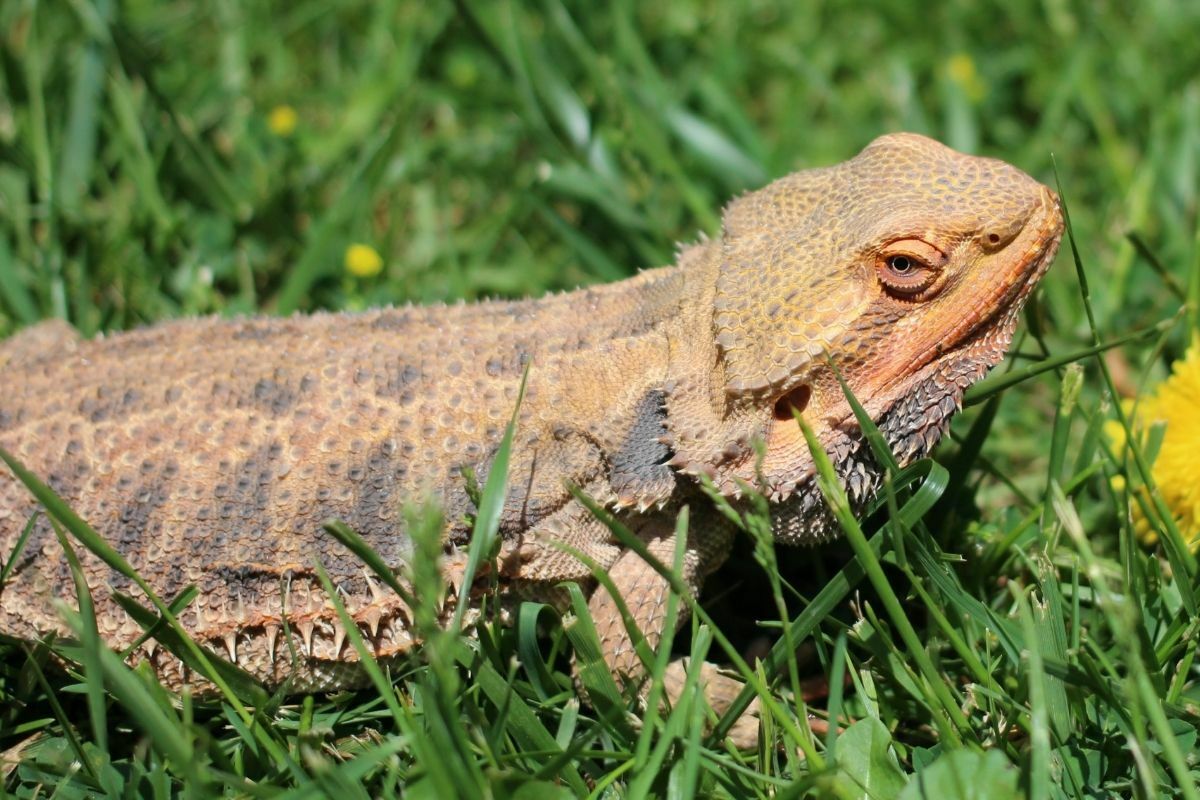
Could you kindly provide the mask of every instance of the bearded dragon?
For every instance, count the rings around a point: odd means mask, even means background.
[[[85,342],[63,324],[35,327],[0,346],[0,446],[40,476],[140,572],[163,598],[194,585],[201,591],[180,619],[193,637],[270,686],[291,678],[294,690],[329,690],[362,681],[356,654],[313,572],[314,559],[324,563],[354,622],[381,659],[409,652],[417,639],[402,599],[381,588],[321,524],[338,518],[357,531],[393,569],[402,570],[414,554],[401,505],[431,496],[446,510],[445,549],[451,563],[468,544],[474,507],[465,472],[487,475],[527,370],[500,523],[499,589],[519,596],[550,595],[563,580],[585,585],[605,658],[615,677],[634,684],[645,674],[613,597],[566,545],[605,569],[652,647],[661,639],[669,583],[633,550],[624,548],[568,489],[574,485],[616,514],[664,564],[674,563],[676,514],[685,503],[695,508],[679,577],[692,593],[727,556],[732,529],[702,512],[701,474],[736,503],[745,484],[761,486],[771,504],[774,534],[782,544],[816,544],[837,531],[814,481],[814,461],[792,413],[800,413],[831,458],[852,501],[861,505],[877,490],[881,473],[857,425],[832,363],[905,464],[931,451],[969,386],[1002,359],[1021,308],[1055,255],[1063,224],[1056,194],[1004,162],[964,155],[916,134],[882,136],[845,164],[791,174],[728,205],[719,237],[683,248],[676,263],[614,284],[531,300],[273,318],[187,319]],[[51,601],[75,604],[71,572],[50,524],[43,514],[0,591],[0,633],[28,639],[69,633]],[[113,648],[129,647],[144,631],[113,601],[112,590],[131,591],[130,581],[89,553],[80,553],[101,636]],[[0,557],[7,557],[38,506],[24,486],[0,465]],[[149,639],[130,658],[148,661],[167,687],[178,688],[191,679],[179,660]],[[299,658],[279,644],[284,618],[299,638]]]

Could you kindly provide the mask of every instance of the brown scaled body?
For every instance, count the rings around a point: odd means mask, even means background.
[[[883,136],[846,164],[791,175],[730,204],[720,237],[683,250],[677,264],[620,283],[529,301],[271,319],[183,321],[83,342],[62,326],[38,326],[0,345],[0,445],[44,479],[166,597],[194,583],[202,592],[182,617],[191,632],[267,683],[279,683],[298,667],[297,688],[332,688],[351,681],[353,653],[311,570],[314,558],[325,564],[359,626],[384,657],[412,645],[404,605],[367,578],[360,563],[321,529],[323,520],[342,518],[398,570],[413,554],[400,505],[432,496],[447,510],[450,560],[469,537],[464,467],[485,476],[529,365],[501,527],[505,586],[529,594],[571,579],[590,584],[590,571],[553,544],[561,541],[585,552],[608,570],[652,644],[661,633],[666,584],[634,554],[623,550],[565,489],[574,484],[617,512],[667,564],[673,559],[673,516],[685,501],[695,506],[682,577],[695,591],[726,554],[730,532],[698,508],[697,474],[706,473],[731,497],[757,478],[754,442],[767,445],[761,468],[781,541],[812,543],[833,532],[811,478],[812,459],[787,411],[801,407],[857,503],[873,493],[879,477],[826,359],[832,359],[905,462],[931,449],[968,386],[1004,355],[1021,305],[1053,257],[1063,223],[1053,194],[1008,164],[959,154],[920,136]],[[49,524],[42,518],[0,596],[0,633],[27,638],[66,631],[50,600],[74,601],[68,567]],[[110,598],[128,582],[93,557],[83,557],[102,635],[114,648],[129,645],[142,631]],[[613,672],[636,681],[642,673],[611,597],[597,589],[590,602]],[[0,467],[0,553],[9,553],[36,505],[16,479]],[[186,677],[173,657],[152,647],[144,651],[166,683],[177,687]],[[278,641],[283,615],[302,643],[299,665]]]

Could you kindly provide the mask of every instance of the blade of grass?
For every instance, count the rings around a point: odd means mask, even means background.
[[[517,647],[521,665],[532,687],[543,702],[558,690],[550,671],[542,655],[538,635],[539,620],[544,613],[552,615],[553,609],[549,604],[526,601],[521,603],[517,618]]]
[[[625,739],[632,739],[632,732],[625,720],[626,703],[604,659],[587,601],[577,584],[569,583],[564,585],[570,596],[571,617],[564,621],[564,630],[573,647],[575,655],[574,668],[577,680],[583,687],[594,709],[608,725],[615,726]],[[617,602],[623,605],[623,599]],[[613,595],[615,600],[619,593]]]
[[[34,299],[21,274],[23,270],[12,250],[8,237],[0,234],[0,298],[20,323],[30,326],[41,318]]]
[[[1088,357],[1094,357],[1109,350],[1146,338],[1159,335],[1177,323],[1180,317],[1176,316],[1102,344],[1097,341],[1093,346],[1076,350],[1066,354],[1045,359],[1029,366],[985,378],[972,385],[964,394],[963,407],[970,407],[983,402],[996,394],[1036,376]],[[1102,359],[1096,361],[1103,363]]]
[[[87,704],[95,741],[101,753],[108,751],[108,727],[103,684],[98,652],[102,647],[96,621],[93,599],[76,553],[59,526],[52,522],[54,533],[63,549],[74,582],[78,609],[79,632],[81,641]]]
[[[92,38],[85,45],[77,63],[69,102],[66,128],[59,165],[59,203],[62,210],[71,215],[77,215],[82,198],[88,189],[94,161],[108,50],[106,43]],[[112,13],[112,0],[95,0],[95,13],[103,19],[108,19]]]
[[[332,520],[324,523],[323,528],[347,548],[393,591],[397,594],[410,609],[416,607],[417,602],[410,591],[399,582],[394,571],[358,533],[341,521]]]
[[[38,7],[34,6],[29,19],[29,39],[31,52],[26,60],[26,88],[29,98],[30,133],[34,170],[34,183],[42,209],[42,220],[47,226],[47,240],[52,244],[42,255],[42,266],[47,272],[47,291],[52,315],[60,319],[68,319],[66,289],[62,274],[62,259],[57,240],[58,216],[56,212],[58,188],[53,171],[45,101],[45,88],[43,71],[42,38],[38,31]]]
[[[1184,303],[1187,299],[1184,287],[1179,282],[1177,278],[1165,267],[1163,263],[1154,253],[1139,233],[1131,230],[1126,236],[1127,240],[1131,243],[1138,255],[1142,257],[1172,294],[1180,303]]]
[[[331,769],[336,770],[343,781],[352,784],[361,784],[369,777],[370,773],[411,746],[411,742],[406,737],[392,737],[351,759],[335,765]],[[280,800],[309,800],[309,798],[323,798],[327,797],[321,785],[314,782],[276,796]]]
[[[829,670],[829,694],[827,706],[829,715],[829,724],[825,739],[825,757],[831,761],[836,761],[836,745],[842,711],[843,694],[845,685],[846,653],[847,642],[845,631],[840,631],[834,645],[833,657]]]
[[[665,677],[671,658],[671,650],[680,620],[680,599],[673,593],[668,593],[659,642],[646,679],[650,687],[646,695],[642,729],[634,753],[635,769],[657,772],[662,768],[651,763],[651,741],[661,722],[663,729],[662,739],[672,738],[676,735],[682,735],[682,727],[677,731],[672,730],[678,723],[679,715],[685,711],[673,706],[664,724],[660,720],[663,702],[666,697]],[[683,506],[676,518],[674,532],[674,548],[672,566],[673,574],[682,574],[687,550],[690,513],[689,507]],[[708,638],[703,630],[697,630],[693,643],[693,653],[701,641],[705,642],[703,652],[706,656]],[[684,692],[693,677],[692,670],[686,675]],[[697,663],[703,663],[703,655]],[[678,704],[678,698],[672,702]]]
[[[194,122],[183,113],[169,95],[160,88],[146,48],[131,28],[118,20],[110,24],[109,33],[115,45],[115,51],[126,74],[135,77],[144,84],[148,94],[169,122],[174,142],[187,157],[182,160],[211,204],[229,218],[242,222],[248,220],[253,206],[245,199],[253,195],[235,175],[223,167],[214,152],[196,134]]]
[[[0,591],[6,583],[17,563],[37,523],[40,513],[36,510],[30,517],[0,570]]]
[[[1031,797],[1050,797],[1050,768],[1049,759],[1051,751],[1050,730],[1051,719],[1047,701],[1047,681],[1038,644],[1040,640],[1028,598],[1014,585],[1010,585],[1010,589],[1017,604],[1029,647],[1025,653],[1027,664],[1027,673],[1030,715],[1030,754],[1028,786]]]
[[[520,698],[515,698],[509,681],[489,663],[469,664],[464,661],[463,666],[475,667],[474,679],[484,694],[494,706],[501,707],[508,703],[510,723],[505,730],[515,738],[524,751],[555,754],[540,768],[539,777],[561,776],[576,794],[586,794],[587,784],[575,765],[586,740],[579,740],[571,748],[563,750],[530,707]]]
[[[482,492],[468,550],[468,558],[463,574],[453,618],[449,628],[456,631],[461,630],[463,616],[468,608],[470,592],[479,569],[484,560],[493,557],[500,523],[500,519],[507,493],[508,467],[520,409],[525,393],[532,361],[525,365],[513,410],[492,460]]]
[[[114,600],[130,613],[129,609],[136,609],[148,615],[153,615],[155,620],[136,640],[126,647],[122,653],[123,657],[127,657],[135,651],[146,641],[155,637],[168,627],[166,620],[141,606],[133,597],[114,590],[113,595]],[[178,617],[182,612],[199,595],[199,589],[194,585],[188,585],[177,596],[168,603],[168,608]]]
[[[89,716],[96,745],[98,758],[94,768],[100,784],[111,797],[120,794],[119,777],[111,768],[108,741],[108,718],[100,653],[107,650],[102,642],[99,634],[92,595],[76,553],[59,525],[51,520],[55,535],[63,549],[74,582],[78,611],[77,615],[69,608],[62,609],[68,624],[77,623],[75,629],[80,638],[85,689]]]
[[[1037,651],[1038,664],[1029,663],[1032,670],[1042,670],[1045,658],[1052,658],[1065,663],[1068,659],[1066,640],[1066,624],[1062,594],[1053,566],[1045,553],[1036,553],[1032,557],[1041,592],[1041,601],[1036,600],[1032,595],[1025,597],[1036,638],[1029,637],[1029,629],[1025,628],[1027,651]],[[1046,706],[1047,721],[1058,742],[1067,742],[1073,731],[1072,708],[1064,682],[1055,676],[1046,675],[1042,680],[1041,700]]]

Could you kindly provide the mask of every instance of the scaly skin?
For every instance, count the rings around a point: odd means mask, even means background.
[[[432,495],[446,509],[449,573],[469,536],[465,466],[485,477],[528,362],[530,366],[501,525],[503,587],[513,595],[544,594],[564,579],[592,586],[590,571],[553,543],[580,548],[608,570],[652,645],[662,632],[666,583],[632,552],[624,551],[564,488],[575,484],[616,512],[668,564],[674,553],[673,520],[683,502],[702,503],[695,476],[704,472],[732,499],[741,481],[757,482],[754,442],[766,443],[761,471],[781,542],[816,542],[834,531],[812,479],[812,459],[789,413],[798,407],[832,457],[853,499],[861,504],[875,490],[879,476],[825,356],[833,360],[905,463],[930,450],[968,387],[1004,355],[1021,305],[1053,258],[1063,224],[1052,192],[1003,162],[961,155],[923,137],[901,134],[880,138],[850,162],[791,175],[733,202],[725,211],[722,236],[682,250],[678,263],[616,284],[528,301],[270,319],[182,321],[83,342],[62,326],[39,326],[1,345],[0,445],[47,482],[166,598],[195,583],[201,594],[181,618],[192,634],[270,685],[292,676],[298,689],[326,689],[353,682],[355,656],[312,571],[314,558],[325,564],[361,630],[384,657],[408,651],[414,638],[403,603],[365,577],[362,565],[321,529],[322,521],[338,517],[355,529],[397,570],[412,556],[400,505]],[[0,595],[0,633],[26,638],[68,633],[50,601],[75,602],[68,565],[43,516]],[[103,638],[114,647],[128,646],[142,631],[112,600],[111,589],[131,592],[130,584],[94,557],[82,555]],[[680,576],[694,591],[727,554],[730,531],[697,511]],[[635,681],[643,674],[611,597],[600,588],[589,601],[613,674]],[[0,467],[0,553],[9,554],[36,505],[16,479]],[[166,684],[177,688],[189,677],[173,657],[151,643],[133,657],[149,659]],[[300,662],[278,640],[283,616],[300,637]]]

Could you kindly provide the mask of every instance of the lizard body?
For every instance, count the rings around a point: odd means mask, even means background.
[[[934,446],[967,387],[1003,357],[1020,307],[1053,258],[1063,225],[1054,193],[1003,162],[962,155],[920,136],[899,134],[879,138],[850,162],[791,175],[733,202],[724,213],[722,235],[681,250],[678,263],[614,284],[535,300],[263,319],[181,321],[85,342],[54,325],[36,327],[0,345],[0,445],[45,480],[167,598],[193,583],[202,591],[182,618],[192,634],[270,685],[291,677],[299,690],[344,686],[354,654],[311,569],[314,558],[323,561],[357,624],[381,657],[404,653],[414,644],[403,602],[378,588],[353,557],[321,529],[323,520],[342,518],[398,570],[413,555],[400,505],[432,496],[446,509],[449,559],[467,542],[472,506],[463,471],[486,475],[529,364],[501,523],[503,581],[515,591],[538,592],[567,579],[589,584],[592,573],[554,543],[581,549],[608,571],[652,645],[661,632],[666,583],[632,552],[624,550],[565,488],[574,484],[617,513],[666,564],[673,560],[673,517],[684,502],[695,501],[701,472],[735,500],[742,482],[764,485],[781,542],[816,542],[834,532],[814,483],[812,460],[790,412],[799,409],[831,456],[853,500],[865,503],[880,478],[826,357],[833,360],[904,463]],[[42,517],[0,594],[0,633],[27,638],[66,632],[49,599],[74,603],[69,570],[49,523]],[[105,642],[127,647],[143,632],[113,601],[110,587],[129,592],[128,582],[90,554],[81,554]],[[598,588],[589,602],[614,674],[635,678],[641,670],[611,596]],[[730,532],[703,519],[692,526],[681,576],[693,591],[726,556]],[[0,468],[0,554],[10,552],[37,505],[11,474]],[[148,658],[165,683],[177,688],[187,677],[175,658],[149,641],[134,658]],[[277,640],[284,616],[303,643],[299,664]]]

